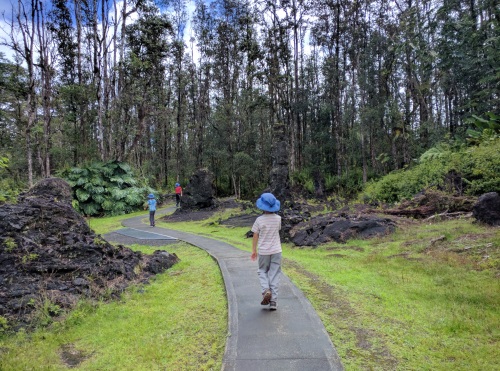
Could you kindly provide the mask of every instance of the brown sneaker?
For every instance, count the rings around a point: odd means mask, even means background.
[[[270,308],[269,306],[270,311],[274,311],[277,310],[277,303],[274,301],[270,301]]]
[[[272,297],[272,294],[270,290],[268,288],[262,295],[263,299],[262,300],[261,305],[267,305],[269,304]]]

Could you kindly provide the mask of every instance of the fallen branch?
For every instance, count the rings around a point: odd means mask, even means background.
[[[438,214],[433,215],[425,219],[427,221],[429,221],[437,218],[441,218],[443,217],[447,219],[452,219],[460,217],[472,217],[472,213],[468,212],[458,212],[448,213],[446,210],[446,212]]]

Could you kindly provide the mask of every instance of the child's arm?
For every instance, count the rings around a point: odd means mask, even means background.
[[[253,234],[252,247],[252,251],[251,260],[254,261],[257,259],[257,246],[259,235],[259,234],[254,232]]]

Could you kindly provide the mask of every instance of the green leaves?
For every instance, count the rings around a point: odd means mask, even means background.
[[[6,157],[0,157],[0,169],[4,169],[7,168],[9,163],[9,159]]]
[[[65,171],[61,174],[73,188],[75,199],[73,206],[79,211],[88,216],[113,215],[117,215],[131,212],[141,208],[147,194],[155,191],[147,187],[135,187],[138,183],[129,165],[115,161],[104,163],[94,163],[84,168],[73,168]]]
[[[421,156],[419,164],[407,170],[395,171],[375,182],[369,183],[366,187],[363,195],[366,201],[396,202],[412,198],[415,194],[428,187],[445,188],[446,175],[453,171],[462,180],[465,194],[477,196],[484,193],[500,190],[500,137],[482,143],[475,147],[453,149],[445,144],[431,148]]]
[[[431,148],[425,152],[420,156],[419,162],[422,163],[438,159],[445,160],[451,155],[451,152],[450,147],[444,144],[439,144],[434,147]]]
[[[7,156],[0,155],[0,204],[6,202],[10,202],[15,201],[17,195],[20,191],[20,186],[11,176],[10,165],[11,167],[10,157],[8,153]]]
[[[82,189],[76,189],[75,192],[77,197],[80,202],[84,202],[88,200],[90,198],[90,194],[84,190]]]
[[[495,139],[500,137],[500,117],[492,112],[487,112],[488,120],[475,115],[472,115],[466,122],[470,125],[474,126],[476,129],[470,128],[467,130],[467,134],[469,143],[476,144],[486,141]]]

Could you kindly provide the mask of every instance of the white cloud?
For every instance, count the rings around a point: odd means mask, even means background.
[[[10,29],[10,25],[2,18],[0,18],[0,52],[4,54],[4,57],[11,61],[15,61],[15,53],[13,49],[9,45],[11,44]],[[0,2],[0,6],[2,6],[4,2]]]
[[[187,23],[186,28],[184,35],[184,41],[188,48],[189,55],[191,55],[194,63],[197,63],[200,57],[199,50],[197,46],[196,40],[194,40],[195,36],[193,28],[193,17],[196,7],[195,1],[190,1],[187,5],[187,12],[189,16],[189,19]]]

